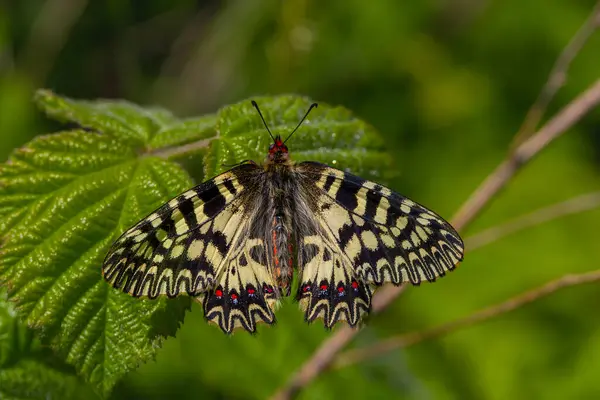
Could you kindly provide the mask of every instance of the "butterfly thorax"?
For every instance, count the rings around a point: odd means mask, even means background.
[[[289,160],[279,162],[267,162],[265,166],[266,172],[266,185],[268,189],[265,193],[267,200],[270,231],[267,238],[271,255],[273,273],[281,294],[286,296],[290,294],[290,288],[293,276],[293,262],[291,238],[294,197],[296,183]]]

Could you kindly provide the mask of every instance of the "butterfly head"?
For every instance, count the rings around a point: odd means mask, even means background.
[[[312,109],[318,107],[317,103],[313,103],[309,108],[294,130],[289,134],[285,140],[282,140],[280,135],[273,137],[273,136],[256,102],[252,101],[251,103],[256,109],[259,114],[264,125],[267,130],[273,141],[269,148],[269,152],[267,158],[267,162],[274,163],[284,163],[288,162],[289,158],[289,154],[288,149],[285,143],[296,131],[302,124]]]
[[[278,134],[274,139],[274,142],[270,145],[268,155],[268,161],[276,163],[281,162],[286,162],[289,158],[289,154],[288,149],[284,142]]]

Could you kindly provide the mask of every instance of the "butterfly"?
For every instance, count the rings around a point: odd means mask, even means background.
[[[103,276],[112,286],[136,297],[148,297],[190,295],[202,300],[205,318],[229,334],[239,328],[255,333],[258,323],[275,324],[275,311],[283,296],[289,296],[294,285],[294,295],[303,310],[307,323],[321,318],[328,329],[341,320],[354,327],[369,313],[374,290],[386,282],[394,284],[432,282],[454,268],[463,258],[464,247],[462,239],[449,223],[432,211],[382,185],[317,162],[292,163],[286,143],[317,104],[312,104],[295,129],[283,141],[280,135],[273,136],[256,102],[251,101],[273,141],[263,164],[247,161],[175,197],[123,233],[110,248],[102,267]],[[296,270],[299,284],[291,285]]]

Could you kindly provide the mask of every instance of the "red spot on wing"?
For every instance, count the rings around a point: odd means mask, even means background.
[[[221,298],[223,295],[223,291],[220,289],[216,289],[215,292],[216,297]]]
[[[264,291],[265,292],[270,294],[274,292],[273,288],[270,286],[265,285],[263,289]]]
[[[255,289],[251,288],[249,288],[248,287],[247,292],[250,295],[254,295],[255,293]]]
[[[326,290],[328,289],[328,285],[324,284],[322,284],[321,286],[320,284],[320,289],[322,290]]]
[[[341,287],[337,287],[339,288],[337,289],[339,293],[344,293],[345,290],[343,286],[339,286]]]
[[[359,285],[357,281],[352,281],[351,285],[353,289],[358,289]]]
[[[238,297],[239,296],[235,293],[231,293],[230,296],[230,297],[232,300],[236,300]]]

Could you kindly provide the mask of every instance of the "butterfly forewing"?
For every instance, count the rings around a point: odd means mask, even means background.
[[[244,164],[222,174],[174,198],[124,233],[113,245],[106,258],[102,269],[105,279],[115,287],[137,297],[145,296],[152,298],[162,295],[173,297],[182,294],[204,297],[205,316],[210,321],[217,323],[224,331],[230,332],[238,326],[254,332],[256,321],[273,322],[274,299],[272,278],[269,274],[266,263],[261,263],[250,256],[251,243],[245,239],[251,222],[248,216],[252,206],[253,178],[263,170],[254,164]]]
[[[397,285],[407,282],[417,285],[424,281],[433,281],[455,267],[463,255],[463,242],[454,229],[438,215],[414,202],[380,185],[319,163],[305,162],[296,166],[299,176],[303,176],[302,185],[314,211],[313,215],[320,233],[319,237],[309,236],[302,239],[301,245],[305,249],[313,245],[319,248],[314,258],[304,260],[300,268],[302,275],[298,296],[310,322],[315,314],[324,319],[326,326],[331,326],[339,319],[354,325],[358,320],[352,312],[359,305],[366,304],[368,310],[370,303],[371,286],[390,282]],[[360,293],[360,303],[353,295]],[[328,300],[328,311],[323,311]]]

